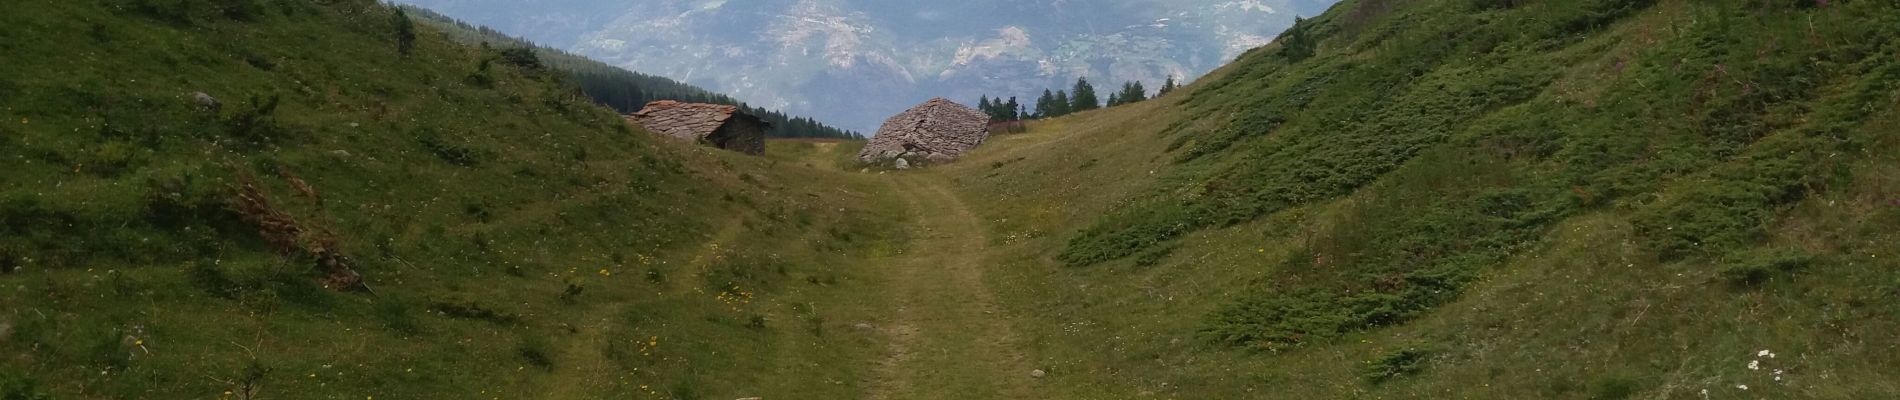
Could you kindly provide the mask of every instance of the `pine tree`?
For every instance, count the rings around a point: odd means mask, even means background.
[[[1100,99],[1097,95],[1093,86],[1084,78],[1079,78],[1073,89],[1070,112],[1082,112],[1096,109],[1101,107]]]
[[[1056,96],[1052,103],[1055,113],[1051,116],[1056,117],[1065,116],[1073,112],[1071,99],[1067,92],[1068,91],[1057,91]]]
[[[1281,38],[1276,40],[1281,46],[1277,54],[1292,62],[1298,62],[1314,55],[1318,42],[1308,31],[1312,29],[1311,24],[1303,18],[1296,17],[1294,26],[1282,34]]]
[[[1115,93],[1111,93],[1106,101],[1105,105],[1108,107],[1113,107],[1118,106],[1122,104],[1121,93],[1117,92]]]
[[[417,36],[413,22],[407,14],[402,8],[397,8],[392,20],[398,45],[399,54],[404,57],[409,56],[413,51]]]
[[[1018,112],[1021,106],[1016,97],[1011,96],[1002,106],[1006,118],[1002,120],[1010,121],[1014,121],[1022,119],[1022,113]]]
[[[1041,118],[1053,117],[1055,97],[1051,90],[1046,89],[1036,102],[1036,117]]]
[[[978,109],[989,116],[993,120],[997,119],[997,114],[993,104],[986,95],[982,95],[979,100]]]
[[[1140,81],[1135,81],[1126,85],[1122,98],[1125,104],[1130,103],[1134,103],[1144,101],[1147,99],[1146,89]]]
[[[1177,83],[1174,77],[1170,75],[1164,84],[1160,89],[1156,97],[1164,96],[1178,88]]]

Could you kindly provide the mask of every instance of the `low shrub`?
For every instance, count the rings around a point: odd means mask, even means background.
[[[555,360],[546,339],[531,335],[523,338],[516,348],[517,354],[527,363],[531,366],[545,370],[552,370],[555,365]]]
[[[1744,252],[1730,255],[1724,259],[1720,274],[1732,284],[1744,287],[1756,287],[1778,277],[1790,275],[1805,269],[1814,262],[1814,256],[1798,249],[1776,249]]]
[[[1388,353],[1372,360],[1366,361],[1360,372],[1360,377],[1369,383],[1378,385],[1398,378],[1416,375],[1423,372],[1432,354],[1429,350],[1417,348],[1407,348]]]
[[[421,332],[421,323],[414,315],[412,311],[415,307],[411,302],[396,297],[382,297],[377,299],[372,311],[373,316],[387,328],[393,331],[406,335],[414,335]]]
[[[441,315],[453,318],[478,320],[485,321],[501,325],[517,325],[523,320],[519,315],[496,310],[475,302],[474,301],[456,303],[450,302],[438,302],[431,305],[430,310]]]

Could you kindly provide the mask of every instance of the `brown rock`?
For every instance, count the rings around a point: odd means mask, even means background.
[[[859,154],[860,162],[876,162],[903,157],[919,157],[935,162],[942,162],[957,159],[968,151],[982,144],[988,137],[988,115],[972,108],[941,98],[935,98],[888,119],[873,138]]]

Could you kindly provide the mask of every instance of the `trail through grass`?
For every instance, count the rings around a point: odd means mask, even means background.
[[[945,177],[927,171],[891,178],[892,187],[910,207],[913,218],[910,225],[915,236],[911,246],[885,265],[890,315],[879,329],[889,337],[888,355],[879,368],[871,399],[931,398],[1032,398],[1028,393],[1031,368],[1026,366],[1024,355],[1015,347],[1017,340],[995,298],[983,281],[990,255],[980,219],[948,188]]]

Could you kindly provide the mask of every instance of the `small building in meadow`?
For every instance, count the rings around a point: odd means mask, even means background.
[[[870,163],[882,162],[898,158],[946,162],[960,157],[968,151],[982,144],[988,137],[990,116],[973,108],[941,98],[935,98],[888,119],[859,154],[860,161]]]
[[[724,149],[752,155],[764,155],[766,131],[770,129],[770,124],[757,117],[742,112],[738,107],[718,104],[686,103],[670,100],[652,101],[626,118],[630,121],[659,136],[696,142]]]

